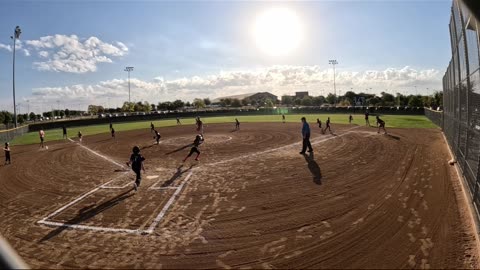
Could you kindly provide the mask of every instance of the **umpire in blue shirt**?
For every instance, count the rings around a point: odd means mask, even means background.
[[[313,150],[310,141],[310,129],[309,125],[306,121],[306,118],[302,116],[301,120],[303,124],[302,127],[302,131],[303,141],[302,152],[301,150],[300,154],[304,154],[308,146],[308,152],[313,152]]]

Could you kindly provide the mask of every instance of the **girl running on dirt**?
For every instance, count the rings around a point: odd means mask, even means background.
[[[322,124],[321,119],[320,121],[318,117],[317,119],[317,123],[320,129],[322,129]]]
[[[192,154],[196,152],[197,154],[195,160],[198,161],[200,160],[198,159],[200,154],[199,147],[204,141],[204,140],[203,136],[199,134],[200,135],[197,135],[192,145],[192,147],[189,153],[183,160],[184,163]]]
[[[351,124],[353,120],[353,117],[350,113],[349,118],[349,124]]]
[[[79,131],[78,134],[79,142],[82,142],[83,135],[81,131]]]
[[[328,117],[326,122],[326,126],[324,130],[323,129],[323,133],[325,133],[327,129],[328,129],[331,134],[332,132],[330,124],[330,117]]]
[[[136,175],[136,179],[133,185],[133,186],[136,192],[139,186],[140,186],[141,180],[141,171],[142,169],[145,174],[145,170],[143,162],[145,159],[140,153],[140,149],[138,146],[134,146],[132,150],[133,153],[131,155],[130,160],[126,163],[129,168],[131,164],[132,171],[133,170],[134,171]]]

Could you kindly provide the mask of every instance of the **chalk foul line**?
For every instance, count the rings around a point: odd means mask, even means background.
[[[88,147],[85,146],[80,143],[76,142],[73,140],[69,138],[67,139],[70,140],[70,141],[77,144],[81,147],[102,158],[124,169],[125,169],[125,166],[117,162],[112,159],[97,152],[93,150]]]

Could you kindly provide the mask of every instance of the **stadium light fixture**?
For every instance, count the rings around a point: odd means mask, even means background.
[[[130,82],[130,72],[133,71],[134,67],[127,67],[123,70],[127,72],[128,72],[128,81],[129,97],[129,104],[131,101]]]

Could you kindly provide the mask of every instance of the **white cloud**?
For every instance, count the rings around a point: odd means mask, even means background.
[[[43,58],[47,58],[49,56],[49,52],[45,51],[40,51],[39,50],[38,55]]]
[[[198,97],[208,97],[212,98],[259,91],[269,91],[276,95],[292,94],[296,91],[308,90],[311,95],[327,94],[333,91],[333,73],[331,69],[323,69],[318,66],[274,66],[267,68],[255,70],[221,72],[206,76],[196,76],[181,78],[173,80],[166,80],[162,77],[157,77],[150,81],[145,81],[134,78],[131,79],[131,86],[132,100],[154,102],[178,99],[189,100]],[[441,76],[439,71],[432,69],[418,70],[408,67],[400,68],[388,68],[384,70],[352,71],[339,71],[336,76],[337,90],[343,93],[351,90],[359,92],[372,88],[369,92],[379,93],[387,90],[392,93],[407,91],[412,94],[415,86],[439,90],[441,89]],[[76,104],[81,103],[84,107],[89,104],[106,104],[111,101],[110,106],[118,106],[128,99],[128,79],[114,79],[91,85],[74,85],[62,87],[49,87],[33,89],[32,93],[35,101],[49,103],[59,99],[68,104]]]
[[[38,61],[33,63],[34,67],[39,70],[46,71],[50,71],[76,73],[96,72],[98,63],[113,63],[112,57],[120,57],[125,55],[129,51],[126,45],[120,42],[115,42],[115,45],[101,41],[98,37],[90,37],[87,39],[81,39],[75,35],[58,35],[41,37],[37,40],[29,40],[25,41],[26,45],[38,51],[38,56],[46,61]]]
[[[30,54],[29,50],[24,48],[21,40],[17,40],[16,45],[15,47],[17,51],[20,50],[22,51],[25,56],[30,56]],[[3,49],[8,51],[11,52],[13,51],[13,46],[11,45],[4,44],[0,43],[0,49]]]
[[[12,46],[10,45],[8,45],[0,43],[0,49],[2,49],[6,50],[10,52],[12,52]]]

